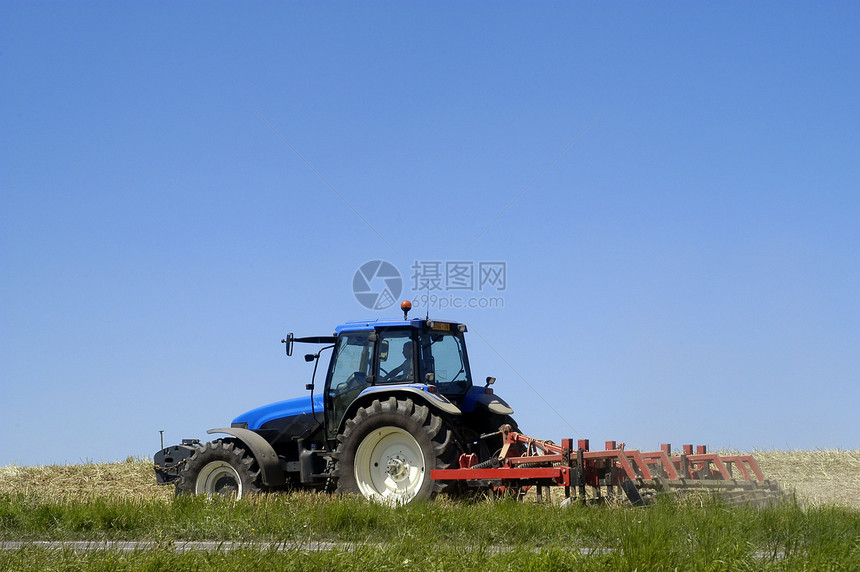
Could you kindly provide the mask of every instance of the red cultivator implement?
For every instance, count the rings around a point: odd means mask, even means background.
[[[646,452],[625,449],[625,445],[608,440],[603,451],[590,451],[588,439],[580,439],[574,449],[572,439],[563,439],[561,446],[547,440],[538,440],[513,431],[507,424],[500,429],[504,444],[498,457],[479,464],[474,454],[460,456],[459,469],[442,469],[430,471],[433,480],[462,481],[474,486],[493,486],[499,491],[515,491],[522,493],[535,486],[540,501],[545,486],[564,486],[565,503],[575,498],[583,502],[599,502],[619,497],[620,490],[633,505],[646,505],[658,491],[684,495],[693,492],[714,493],[730,504],[765,504],[781,498],[782,493],[777,482],[765,479],[755,460],[749,455],[720,455],[707,452],[705,446],[699,446],[694,454],[692,445],[684,445],[682,454],[673,456],[670,445],[663,444],[660,451]]]

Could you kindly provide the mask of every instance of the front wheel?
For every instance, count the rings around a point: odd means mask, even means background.
[[[255,460],[242,449],[230,442],[220,440],[207,443],[199,449],[189,458],[180,472],[180,478],[176,488],[177,494],[185,494],[204,495],[208,497],[219,496],[232,496],[238,498],[259,492],[259,472]]]
[[[459,453],[452,431],[440,416],[433,414],[426,405],[417,405],[410,399],[398,399],[392,396],[386,401],[375,400],[366,407],[359,408],[354,417],[346,422],[343,433],[337,436],[339,443],[334,455],[336,464],[335,473],[338,479],[338,492],[362,494],[365,498],[398,504],[403,504],[416,499],[429,499],[443,490],[444,483],[432,481],[430,470],[452,467]]]

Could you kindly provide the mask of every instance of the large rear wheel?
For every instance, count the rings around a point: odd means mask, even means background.
[[[416,499],[428,499],[443,491],[444,483],[433,481],[430,477],[431,470],[451,467],[458,457],[459,449],[450,429],[441,417],[431,412],[428,406],[417,405],[410,399],[398,399],[392,396],[386,401],[375,400],[365,407],[359,408],[354,417],[346,422],[343,432],[337,437],[339,442],[335,455],[335,474],[338,480],[337,492],[362,494],[365,498],[402,505]]]

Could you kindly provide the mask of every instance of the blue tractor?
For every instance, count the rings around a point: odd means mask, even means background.
[[[509,405],[493,393],[491,376],[484,386],[473,385],[464,336],[466,325],[459,323],[407,317],[410,305],[404,301],[404,319],[349,322],[337,327],[333,336],[295,337],[291,333],[283,341],[290,356],[295,342],[324,346],[304,359],[315,364],[311,383],[305,386],[311,395],[258,407],[235,418],[229,428],[210,429],[207,433],[227,436],[205,443],[187,439],[159,451],[154,458],[158,483],[175,485],[177,494],[232,495],[239,497],[256,492],[308,488],[332,492],[361,494],[370,499],[401,503],[430,498],[441,492],[451,492],[459,484],[431,480],[431,469],[455,468],[462,454],[474,454],[479,462],[493,462],[502,446],[501,425],[516,427]],[[315,392],[315,378],[321,355],[332,350],[322,392]]]

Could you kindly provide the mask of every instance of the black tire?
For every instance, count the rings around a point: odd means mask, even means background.
[[[255,459],[242,448],[229,441],[217,440],[207,443],[196,451],[186,462],[180,472],[180,478],[176,486],[176,494],[205,495],[209,497],[221,495],[240,498],[244,496],[258,493],[260,489],[259,483],[260,473]]]
[[[384,401],[375,400],[366,407],[360,407],[353,418],[346,421],[343,432],[338,437],[338,445],[334,454],[338,493],[362,494],[365,498],[396,504],[404,504],[413,500],[429,499],[444,491],[445,483],[430,479],[431,470],[453,467],[459,456],[460,448],[451,429],[440,416],[435,414],[425,405],[417,405],[410,399],[398,399],[393,396]]]

